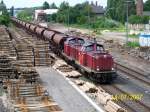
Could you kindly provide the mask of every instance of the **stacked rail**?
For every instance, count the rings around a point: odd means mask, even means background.
[[[0,26],[0,52],[3,53],[4,53],[11,56],[12,57],[16,56],[15,55],[15,50],[13,46],[12,42],[8,34],[5,26]]]
[[[40,40],[33,36],[28,35],[21,33],[24,32],[20,29],[16,29],[17,32],[11,31],[14,35],[12,35],[14,39],[16,42],[16,46],[18,59],[23,60],[29,61],[35,66],[48,66],[52,64],[51,59],[49,53],[49,42],[47,41]]]
[[[34,55],[33,48],[36,47],[32,44],[31,44],[33,39],[29,37],[24,38],[15,32],[12,34],[10,31],[12,41],[10,39],[8,33],[7,33],[5,28],[0,28],[1,32],[0,33],[1,38],[0,39],[4,41],[0,41],[1,48],[0,57],[0,77],[2,80],[3,86],[6,90],[8,92],[7,96],[10,103],[9,107],[11,111],[24,112],[49,112],[47,111],[54,112],[62,112],[61,108],[53,101],[46,90],[40,82],[40,78],[34,67],[34,63],[33,61],[35,56]],[[11,53],[10,44],[12,47],[12,49],[15,49],[14,55],[17,57],[15,58],[10,57]],[[9,41],[10,45],[6,42]],[[7,35],[3,37],[3,35]]]
[[[36,45],[34,49],[35,57],[35,66],[48,66],[52,63],[51,62],[49,55],[49,42],[40,40],[38,41],[36,41]]]
[[[7,85],[8,89],[8,94],[10,97],[11,102],[12,100],[13,106],[15,111],[20,112],[49,112],[47,111],[54,112],[52,111],[62,112],[61,108],[58,106],[46,92],[44,94],[44,89],[42,85],[38,83],[26,83],[25,80],[20,79],[18,80],[7,80],[5,81],[5,85]]]
[[[7,57],[9,56],[6,55],[0,55],[0,80],[11,78],[14,78],[15,76],[15,71],[11,63],[11,59]]]

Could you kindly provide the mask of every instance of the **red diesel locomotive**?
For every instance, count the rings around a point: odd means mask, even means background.
[[[114,68],[114,64],[113,57],[107,52],[105,50],[103,46],[103,45],[98,44],[95,39],[93,41],[84,39],[79,37],[74,37],[66,35],[60,32],[45,28],[41,26],[30,23],[26,23],[15,18],[11,18],[13,19],[11,20],[22,27],[26,28],[29,31],[36,34],[37,35],[42,39],[50,42],[50,48],[56,53],[62,56],[63,56],[64,59],[72,65],[79,69],[79,70],[83,72],[91,79],[97,82],[104,83],[108,83],[113,81],[117,76],[116,72]]]

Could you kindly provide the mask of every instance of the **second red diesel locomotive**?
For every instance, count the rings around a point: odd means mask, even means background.
[[[116,72],[114,68],[114,61],[112,55],[105,51],[103,45],[97,43],[95,39],[93,41],[89,40],[79,37],[75,37],[63,34],[63,33],[46,28],[32,23],[28,23],[17,19],[16,18],[12,18],[12,20],[13,22],[29,31],[36,34],[39,38],[50,42],[50,48],[56,53],[62,56],[65,60],[78,69],[83,72],[91,79],[97,82],[104,83],[108,83],[113,81],[117,76]]]

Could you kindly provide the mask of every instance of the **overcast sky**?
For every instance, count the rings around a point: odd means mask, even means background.
[[[68,1],[70,5],[74,5],[78,3],[81,3],[87,1],[94,1],[95,3],[96,0],[3,0],[7,7],[7,8],[11,8],[9,7],[14,6],[15,8],[22,7],[28,7],[41,6],[42,5],[44,1],[46,1],[51,4],[51,3],[55,2],[57,6],[59,6],[61,2],[66,1]],[[97,0],[98,2],[100,4],[105,7],[107,3],[107,0]]]
[[[99,2],[97,3],[105,7],[106,7],[107,1],[108,0],[3,0],[7,7],[7,8],[11,8],[9,7],[14,6],[15,8],[22,7],[20,8],[25,7],[30,7],[41,6],[42,5],[44,1],[46,1],[51,4],[51,3],[55,2],[57,6],[59,6],[61,2],[66,1],[68,1],[70,5],[74,5],[78,3],[81,3],[87,1],[91,1],[89,2],[94,1],[94,2],[97,1]],[[143,0],[145,1],[147,0]]]

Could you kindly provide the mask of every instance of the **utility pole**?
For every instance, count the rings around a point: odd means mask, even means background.
[[[90,22],[91,24],[90,19],[90,5],[89,1],[87,1],[88,5],[88,25],[89,35],[90,37]]]
[[[68,28],[68,32],[69,34],[69,30],[70,18],[70,13],[69,15],[70,11],[69,1],[68,4],[68,8],[67,21]]]
[[[69,12],[70,14],[69,8],[68,6],[68,31],[69,33],[69,29],[70,19],[70,15]]]
[[[129,16],[128,18],[129,14],[129,9],[128,11],[129,7],[129,4],[133,2],[131,1],[127,1],[129,0],[125,1],[126,5],[126,45],[128,42],[128,24]]]

